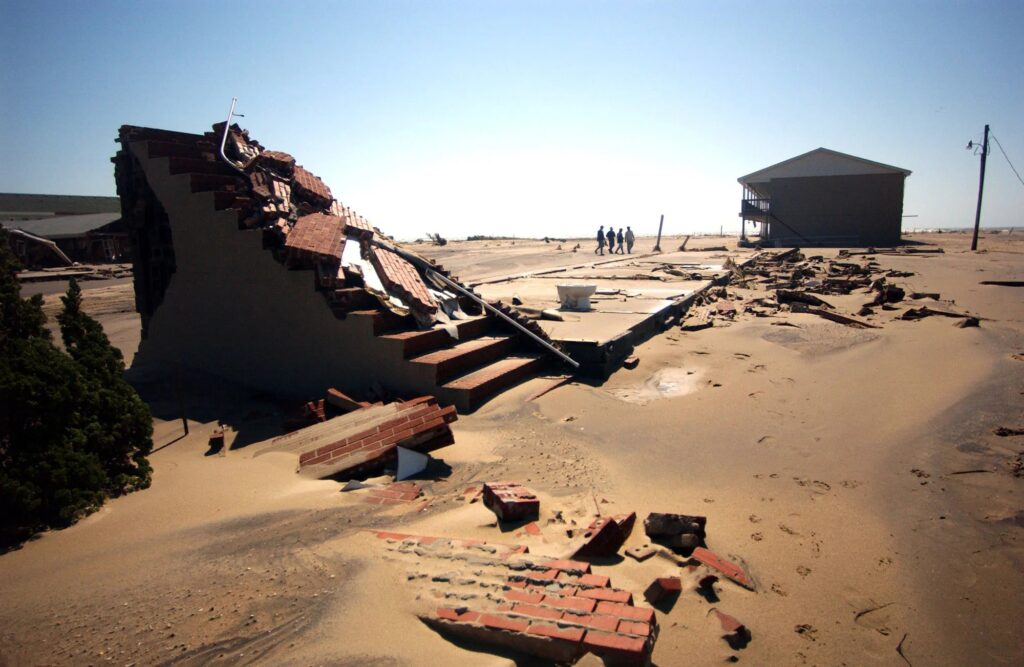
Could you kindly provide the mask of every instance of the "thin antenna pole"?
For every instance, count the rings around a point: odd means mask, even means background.
[[[975,223],[973,233],[971,248],[972,251],[976,251],[977,249],[983,193],[987,155],[989,148],[989,126],[987,123],[984,128],[984,134],[980,165],[980,176]]]

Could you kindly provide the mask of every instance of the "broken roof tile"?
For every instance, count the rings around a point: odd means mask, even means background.
[[[313,255],[315,259],[333,259],[340,262],[344,243],[344,235],[345,223],[340,217],[320,213],[314,213],[299,218],[287,236],[285,245],[289,250],[304,252]]]

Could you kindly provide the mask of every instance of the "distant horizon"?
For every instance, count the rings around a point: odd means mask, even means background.
[[[736,178],[820,147],[911,170],[903,207],[926,227],[955,228],[974,224],[980,158],[963,148],[988,124],[1019,172],[1024,168],[1024,42],[1017,33],[1024,20],[1024,2],[987,2],[983,12],[970,5],[869,1],[857,4],[805,2],[542,2],[494,3],[469,1],[303,2],[301,12],[264,0],[238,4],[110,0],[81,3],[44,1],[0,4],[0,142],[12,158],[0,165],[0,191],[112,196],[114,140],[123,123],[200,134],[226,118],[232,96],[238,96],[238,123],[266,148],[288,152],[330,186],[336,197],[390,234],[409,238],[436,231],[449,236],[516,233],[584,236],[601,224],[631,224],[638,233],[656,233],[659,214],[673,234],[737,228],[741,190]],[[982,223],[986,227],[1024,226],[1024,188],[993,141],[986,178]],[[241,20],[249,26],[273,26],[275,44],[288,44],[287,56],[258,57],[261,49],[225,43],[221,27]],[[737,26],[754,26],[766,39],[747,40]]]

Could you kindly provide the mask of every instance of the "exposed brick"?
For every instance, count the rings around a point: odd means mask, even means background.
[[[582,641],[586,632],[578,628],[566,627],[560,627],[556,625],[545,623],[531,623],[526,631],[532,634],[536,634],[556,639],[578,643]]]
[[[539,515],[539,501],[535,495],[524,487],[516,483],[506,482],[488,482],[483,485],[483,503],[490,509],[503,521],[514,521],[536,519]]]
[[[600,614],[605,614],[618,617],[624,619],[645,622],[651,622],[654,617],[653,609],[630,606],[620,603],[606,602],[602,601],[597,603],[596,611]]]
[[[588,612],[593,612],[597,603],[594,599],[575,597],[570,597],[550,596],[544,596],[543,604],[554,608]]]
[[[439,607],[436,611],[437,617],[452,621],[469,623],[476,622],[480,616],[479,612],[465,610],[460,613],[457,609],[444,607]]]
[[[592,588],[583,590],[578,593],[579,597],[589,598],[600,601],[604,601],[615,602],[623,604],[632,604],[632,594],[628,591],[620,590],[609,588]]]
[[[322,209],[328,208],[331,204],[333,198],[330,189],[323,183],[321,179],[299,165],[295,165],[293,172],[293,188],[298,198]]]
[[[578,583],[583,586],[594,587],[608,587],[610,584],[610,578],[606,576],[593,574],[584,574],[579,578]]]
[[[480,624],[490,628],[513,631],[514,632],[523,632],[529,627],[529,622],[524,620],[511,618],[504,616],[493,614],[481,614],[478,620]]]
[[[409,307],[424,313],[432,314],[437,311],[437,305],[419,275],[405,259],[386,249],[374,246],[370,250],[370,259],[381,280],[388,291],[397,294]]]
[[[516,590],[511,590],[506,592],[505,597],[511,600],[531,604],[539,604],[543,599],[544,595],[539,593],[533,593]]]
[[[597,630],[616,631],[622,619],[612,616],[593,614],[574,614],[567,612],[563,616],[563,622],[572,623]]]
[[[316,213],[299,217],[286,239],[284,246],[290,250],[307,253],[315,259],[340,261],[342,254],[344,242],[344,221],[340,218],[320,213]]]
[[[589,649],[594,649],[596,653],[602,654],[606,651],[610,651],[616,654],[622,654],[632,657],[640,658],[647,653],[646,641],[639,638],[617,634],[594,631],[588,631],[583,641],[584,646]]]
[[[643,637],[648,637],[651,633],[651,625],[646,623],[623,620],[619,622],[617,630],[619,633],[635,635]]]
[[[563,571],[575,574],[587,574],[591,572],[591,565],[586,562],[561,559],[563,560],[553,560],[543,563],[544,567]]]
[[[536,605],[526,604],[515,604],[515,613],[528,616],[553,620],[557,620],[562,618],[564,612],[558,610]]]
[[[754,590],[754,583],[743,569],[737,565],[728,561],[711,551],[702,547],[696,547],[690,557],[720,572],[731,580],[750,590]]]

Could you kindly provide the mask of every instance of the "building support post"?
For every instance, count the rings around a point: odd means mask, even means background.
[[[657,239],[655,247],[653,249],[654,252],[661,252],[660,243],[662,233],[662,229],[664,217],[662,213],[659,222],[659,227]]]
[[[971,250],[976,252],[978,240],[980,221],[987,155],[989,147],[989,126],[987,123],[984,128],[984,133],[980,165],[980,171],[979,188],[977,202],[976,216],[972,239]]]

